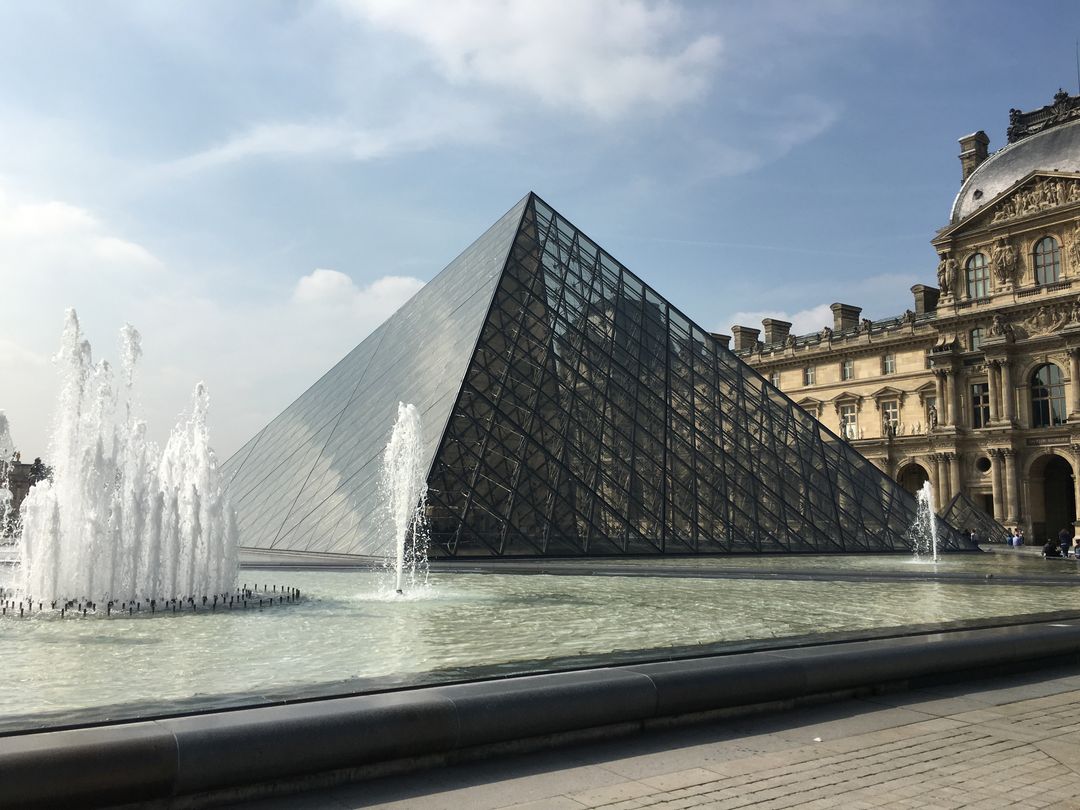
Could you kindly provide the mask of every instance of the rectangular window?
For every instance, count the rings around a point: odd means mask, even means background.
[[[842,361],[841,368],[841,380],[850,380],[854,379],[854,361],[851,359],[846,359]]]
[[[983,333],[982,329],[977,327],[970,331],[970,350],[975,351],[981,349],[983,338]]]
[[[897,436],[899,425],[899,404],[897,400],[886,400],[881,403],[881,410],[884,436]]]
[[[776,388],[780,388],[780,376],[781,376],[779,371],[774,371],[770,373],[769,379],[771,384]]]
[[[853,404],[841,404],[839,410],[839,417],[840,435],[844,438],[850,440],[857,439],[858,435],[856,406]]]
[[[809,366],[804,368],[803,372],[804,384],[806,386],[814,385],[816,376],[815,371],[815,367]]]
[[[990,415],[989,398],[989,387],[988,383],[976,383],[971,386],[972,410],[972,424],[973,428],[981,428],[986,426],[989,422]]]
[[[884,355],[882,362],[882,374],[892,374],[896,372],[896,358],[894,354],[890,353]]]

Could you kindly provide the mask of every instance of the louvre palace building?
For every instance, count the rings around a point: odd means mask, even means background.
[[[939,257],[935,284],[915,284],[912,305],[901,314],[881,320],[862,319],[859,305],[833,303],[833,322],[814,334],[793,336],[790,323],[765,318],[762,329],[732,326],[734,352],[910,492],[930,481],[939,509],[961,493],[1005,526],[1020,526],[1030,542],[1080,524],[1080,311],[1080,99],[1061,90],[1050,105],[1028,112],[1010,110],[1006,146],[992,153],[983,130],[959,139],[962,182],[945,224],[930,240]]]

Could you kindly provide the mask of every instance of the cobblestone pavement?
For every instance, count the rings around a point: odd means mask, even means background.
[[[700,808],[774,810],[788,808],[1080,808],[1080,667],[915,691],[895,693],[778,713],[740,718],[528,755],[507,757],[240,805],[249,809],[332,808],[514,810],[616,810]]]

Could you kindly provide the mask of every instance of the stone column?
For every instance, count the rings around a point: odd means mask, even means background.
[[[948,385],[949,391],[949,409],[950,413],[949,424],[958,428],[962,421],[960,409],[959,374],[959,370],[954,369],[949,371]]]
[[[942,455],[934,453],[927,458],[932,462],[934,471],[933,476],[933,486],[935,509],[939,511],[943,508],[945,499],[945,473]]]
[[[1073,457],[1072,461],[1073,473],[1074,495],[1075,510],[1077,513],[1074,517],[1074,537],[1078,528],[1080,530],[1080,445],[1072,445]]]
[[[1016,524],[1019,519],[1019,484],[1016,473],[1016,451],[1009,448],[1002,450],[1004,461],[1004,471],[1006,503],[1005,520],[1007,524]]]
[[[960,493],[961,489],[961,467],[959,453],[948,453],[946,456],[949,465],[950,483],[950,499]]]
[[[1000,369],[1000,362],[995,360],[987,362],[989,397],[989,419],[990,423],[997,423],[1000,419],[1000,412],[998,404],[1000,389],[999,381],[998,377]]]
[[[1070,416],[1074,420],[1080,420],[1080,349],[1074,348],[1068,350],[1070,374],[1070,392],[1071,396],[1070,411]]]
[[[1006,359],[1001,362],[1002,386],[1002,394],[1004,419],[1009,422],[1014,422],[1016,418],[1015,405],[1015,392],[1013,386],[1010,361]]]
[[[939,425],[945,425],[949,423],[948,418],[948,405],[945,394],[945,372],[941,371],[935,371],[937,411]]]
[[[1003,455],[1001,449],[990,449],[990,456],[992,467],[992,485],[994,517],[999,523],[1004,520],[1003,495],[1002,470],[1002,461]]]

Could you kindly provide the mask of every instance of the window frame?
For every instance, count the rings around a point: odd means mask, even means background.
[[[1059,366],[1053,363],[1044,363],[1033,369],[1029,379],[1029,387],[1031,410],[1031,427],[1036,429],[1051,428],[1066,424],[1067,420],[1066,397],[1064,375]],[[1041,379],[1041,373],[1047,371],[1046,379]]]
[[[805,388],[816,384],[816,367],[812,365],[803,367],[803,384]]]
[[[855,377],[855,373],[854,360],[850,358],[846,358],[841,361],[840,372],[840,377],[841,381],[853,380]]]
[[[971,351],[977,351],[981,350],[984,338],[982,326],[969,329],[969,343]]]
[[[971,424],[973,429],[980,429],[988,426],[990,419],[990,393],[988,380],[970,383],[971,410],[970,408]]]
[[[1061,256],[1060,245],[1057,239],[1050,235],[1045,235],[1036,242],[1032,249],[1032,255],[1035,284],[1039,286],[1056,283],[1061,280]],[[1048,266],[1052,272],[1053,278],[1046,278],[1046,272]]]
[[[982,299],[990,296],[990,271],[985,254],[976,251],[965,263],[965,277],[966,283],[965,288],[968,299]]]
[[[894,398],[883,399],[880,403],[880,407],[882,423],[882,435],[886,437],[898,435],[900,420],[900,403],[898,399]]]
[[[891,375],[896,373],[896,356],[895,352],[888,352],[883,355],[881,367],[882,367],[882,375]]]
[[[858,439],[858,403],[850,402],[839,403],[837,407],[839,431],[841,438],[850,441]],[[850,416],[850,419],[846,419],[845,416]]]

